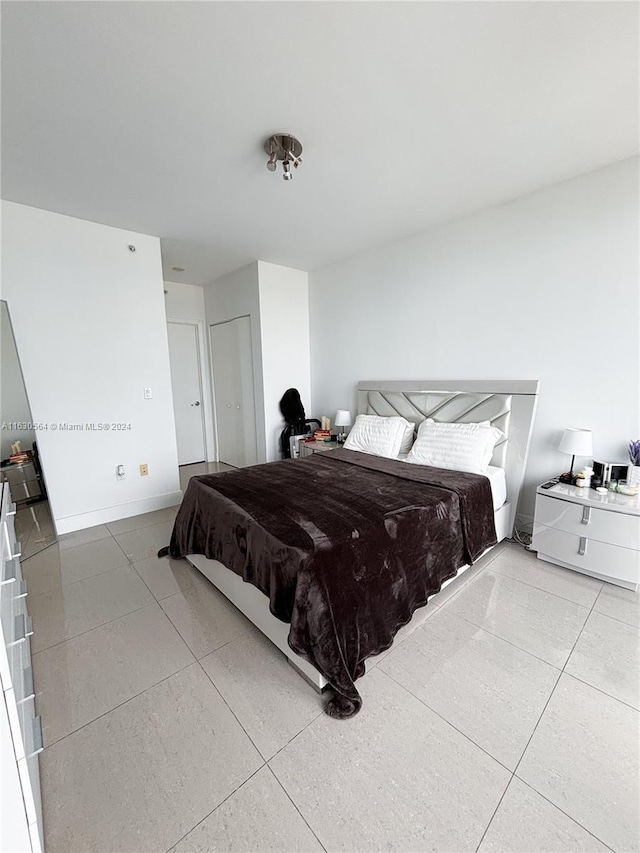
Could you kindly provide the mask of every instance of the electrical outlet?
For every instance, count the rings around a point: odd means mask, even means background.
[[[119,480],[123,480],[125,477],[125,470],[124,465],[121,464],[116,467],[116,479]]]
[[[144,464],[140,464],[139,468],[140,472],[140,476],[147,476],[149,472],[148,471],[148,466],[145,462]]]

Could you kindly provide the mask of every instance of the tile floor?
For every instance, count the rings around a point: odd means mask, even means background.
[[[387,652],[372,660],[359,686],[365,703],[359,716],[339,722],[322,714],[322,698],[296,674],[278,651],[195,570],[182,561],[158,560],[154,553],[168,541],[175,510],[165,510],[71,535],[23,562],[34,625],[33,667],[45,742],[40,764],[47,853],[206,851],[468,851],[513,853],[639,850],[639,599],[636,595],[541,562],[517,545],[503,543],[435,599]]]

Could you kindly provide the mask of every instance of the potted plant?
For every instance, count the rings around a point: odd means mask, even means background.
[[[629,483],[640,485],[640,439],[633,441],[634,440],[629,441],[629,454],[632,466],[628,478]]]

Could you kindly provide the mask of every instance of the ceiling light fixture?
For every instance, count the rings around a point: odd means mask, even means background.
[[[302,146],[300,142],[294,137],[288,134],[274,134],[265,141],[264,148],[269,156],[267,163],[267,169],[272,172],[276,170],[277,162],[282,160],[283,166],[283,179],[289,181],[293,179],[292,165],[296,170],[301,162]]]

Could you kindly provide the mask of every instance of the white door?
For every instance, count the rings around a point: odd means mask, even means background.
[[[168,322],[168,333],[175,420],[176,428],[179,465],[205,461],[205,454],[200,357],[197,324]]]
[[[211,325],[210,331],[219,461],[238,467],[257,463],[256,422],[250,317],[244,316],[225,322]]]

